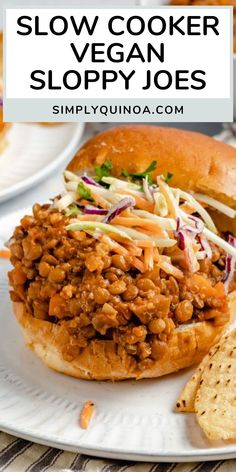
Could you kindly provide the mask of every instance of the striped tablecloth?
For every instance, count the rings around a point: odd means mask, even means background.
[[[11,436],[0,431],[0,471],[13,472],[43,472],[45,471],[52,472],[120,472],[128,471],[129,472],[224,472],[236,472],[236,460],[222,461],[215,461],[200,463],[158,463],[137,463],[125,461],[105,460],[67,452],[32,443],[28,441]]]

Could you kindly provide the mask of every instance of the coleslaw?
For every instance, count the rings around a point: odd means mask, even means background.
[[[54,201],[55,207],[70,217],[70,223],[65,227],[69,231],[84,231],[96,238],[106,235],[117,249],[122,244],[134,258],[134,266],[143,272],[152,268],[155,262],[164,270],[170,273],[176,272],[179,279],[182,271],[176,268],[163,252],[167,248],[177,248],[181,252],[179,256],[184,259],[186,268],[191,274],[199,271],[199,260],[212,257],[211,242],[226,253],[226,263],[224,279],[226,291],[234,274],[236,257],[236,246],[234,242],[234,238],[227,241],[220,236],[212,218],[208,212],[205,206],[213,208],[231,218],[235,218],[236,211],[212,198],[202,194],[192,194],[170,186],[163,176],[158,176],[155,181],[149,178],[149,174],[137,174],[136,180],[132,181],[127,173],[126,178],[119,178],[104,174],[99,181],[85,174],[80,176],[66,170],[64,174],[65,184],[65,193]]]

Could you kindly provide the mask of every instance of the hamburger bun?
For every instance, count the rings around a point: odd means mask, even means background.
[[[85,169],[91,169],[96,165],[100,165],[107,159],[112,161],[114,169],[114,175],[119,175],[124,167],[129,172],[142,172],[153,160],[157,160],[157,169],[153,174],[154,176],[162,174],[166,176],[168,172],[172,173],[171,185],[189,191],[203,193],[220,201],[236,209],[236,150],[231,146],[200,133],[154,126],[133,125],[124,127],[123,126],[106,130],[86,143],[77,153],[68,166],[68,170],[79,173]],[[219,230],[229,231],[236,235],[236,221],[214,211],[210,211],[218,226]]]
[[[236,150],[231,146],[199,133],[176,129],[153,126],[134,125],[130,126],[123,126],[106,130],[88,141],[77,153],[68,166],[68,170],[79,173],[92,168],[96,165],[101,165],[107,158],[113,162],[113,174],[119,176],[124,167],[128,172],[141,172],[148,167],[153,160],[157,160],[157,169],[152,173],[154,177],[161,174],[166,176],[168,171],[172,173],[171,185],[187,191],[201,192],[219,200],[224,203],[236,208]]]
[[[81,148],[68,166],[68,170],[77,173],[90,170],[97,165],[101,165],[107,160],[111,160],[113,165],[113,174],[119,176],[123,168],[130,172],[141,172],[148,167],[153,160],[157,160],[157,169],[152,175],[165,175],[169,172],[173,173],[171,185],[188,191],[193,190],[216,198],[223,203],[236,207],[236,149],[201,134],[180,130],[150,126],[132,126],[110,129],[96,136],[90,140]],[[133,357],[123,349],[119,350],[114,340],[92,339],[73,360],[65,360],[63,353],[64,348],[73,342],[73,337],[61,325],[33,317],[27,308],[27,303],[14,300],[14,311],[17,319],[24,333],[26,343],[30,349],[36,353],[48,367],[65,374],[84,379],[109,380],[137,379],[157,377],[174,372],[199,362],[208,351],[211,345],[216,342],[229,321],[228,308],[226,303],[225,314],[220,323],[210,320],[199,321],[180,325],[169,336],[165,347],[154,359],[151,366],[140,369]]]
[[[28,311],[23,303],[14,303],[14,313],[23,331],[26,344],[44,363],[48,367],[56,371],[78,378],[89,380],[119,380],[132,379],[155,378],[172,373],[200,362],[211,346],[218,340],[221,333],[225,326],[215,326],[214,323],[205,321],[192,324],[179,329],[175,330],[168,340],[167,348],[160,356],[151,367],[141,371],[137,368],[136,363],[132,360],[131,356],[124,352],[120,356],[117,350],[117,346],[114,341],[105,341],[99,340],[91,341],[89,344],[75,360],[69,362],[64,359],[62,354],[64,346],[68,345],[72,340],[63,328],[52,323],[34,318],[26,312]]]

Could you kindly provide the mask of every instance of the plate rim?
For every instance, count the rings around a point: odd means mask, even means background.
[[[236,458],[236,443],[226,443],[218,447],[199,447],[193,446],[188,450],[169,449],[162,453],[160,446],[149,452],[147,448],[139,452],[137,444],[124,449],[120,442],[110,447],[108,446],[103,446],[103,442],[96,444],[90,443],[89,438],[81,437],[74,439],[70,436],[60,439],[60,435],[54,432],[48,433],[44,430],[37,431],[37,427],[31,427],[27,425],[27,420],[24,424],[15,422],[7,417],[3,418],[0,417],[0,430],[17,437],[25,439],[34,443],[56,448],[71,452],[85,454],[93,457],[97,457],[109,459],[120,459],[139,462],[194,462],[231,459]],[[5,372],[13,372],[8,366],[1,362],[0,383],[0,388],[6,381],[8,392],[8,397],[17,394],[17,386],[13,383],[9,382],[4,379]],[[11,215],[17,215],[20,210],[11,213]],[[7,285],[3,284],[4,291],[7,291]],[[3,220],[3,216],[0,221]]]
[[[21,181],[18,182],[5,189],[0,190],[0,202],[4,202],[24,192],[35,185],[36,183],[40,183],[42,180],[48,176],[65,161],[71,157],[76,150],[76,146],[79,142],[83,134],[85,123],[83,122],[79,122],[77,123],[63,123],[62,126],[65,125],[70,124],[74,125],[74,131],[70,140],[64,148],[54,160],[34,174]]]
[[[6,426],[0,422],[0,429],[4,432],[20,438],[25,439],[31,442],[51,447],[70,452],[84,454],[89,456],[110,459],[124,460],[142,462],[175,462],[179,463],[198,462],[206,462],[214,460],[236,459],[236,445],[232,446],[232,450],[225,451],[220,453],[216,448],[212,448],[212,452],[194,454],[190,451],[180,455],[177,451],[162,453],[151,453],[131,451],[127,452],[119,448],[111,448],[107,447],[93,448],[86,446],[76,444],[72,442],[64,442],[56,439],[52,439],[35,434],[29,433],[21,429],[9,426]]]

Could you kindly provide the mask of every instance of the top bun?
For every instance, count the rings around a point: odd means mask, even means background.
[[[96,165],[100,165],[106,160],[111,160],[113,164],[113,175],[119,175],[124,168],[130,172],[140,172],[145,170],[153,160],[157,160],[157,170],[153,172],[153,176],[162,174],[166,175],[168,171],[172,173],[171,185],[189,191],[201,192],[213,197],[230,206],[236,208],[236,149],[226,144],[199,133],[176,129],[153,126],[133,125],[109,129],[90,140],[80,149],[67,168],[74,172],[80,172],[88,170]]]

